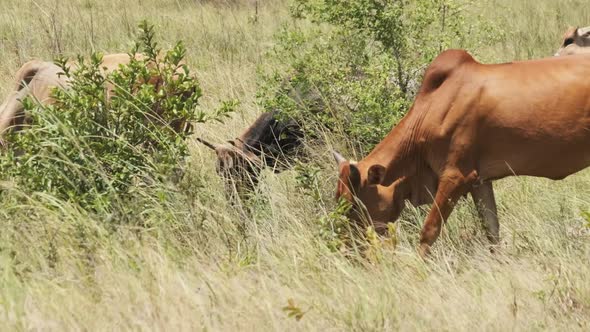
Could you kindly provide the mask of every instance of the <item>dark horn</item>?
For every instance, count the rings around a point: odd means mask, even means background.
[[[332,149],[332,153],[337,163],[339,164],[346,161],[346,160],[342,155],[337,152],[333,150]]]
[[[200,142],[206,146],[212,149],[212,150],[216,150],[217,146],[218,145],[215,145],[204,140],[200,138],[196,138],[196,140]]]

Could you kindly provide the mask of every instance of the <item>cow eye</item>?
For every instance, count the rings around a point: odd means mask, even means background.
[[[568,38],[564,40],[564,42],[563,46],[567,46],[573,43],[574,41],[574,39],[572,38]]]

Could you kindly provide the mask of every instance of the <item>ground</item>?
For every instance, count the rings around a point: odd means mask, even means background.
[[[295,187],[295,171],[264,175],[254,206],[259,207],[250,212],[228,205],[214,167],[214,153],[202,146],[192,142],[187,185],[197,194],[175,204],[156,206],[177,222],[169,225],[153,219],[145,230],[122,226],[115,232],[95,223],[92,215],[67,204],[56,209],[51,198],[41,194],[30,197],[25,209],[9,201],[0,203],[0,326],[8,330],[50,329],[55,330],[355,330],[586,330],[590,329],[590,226],[582,213],[590,210],[590,171],[584,171],[560,181],[515,177],[495,182],[502,241],[495,253],[491,253],[471,201],[460,202],[428,261],[420,260],[414,248],[426,210],[409,208],[396,227],[396,249],[383,248],[373,260],[329,251],[318,234],[318,211],[312,200]],[[0,96],[5,96],[12,84],[12,75],[21,63],[32,58],[50,59],[58,53],[119,52],[128,50],[138,21],[144,17],[155,23],[163,46],[182,38],[188,49],[187,61],[196,71],[204,92],[202,108],[215,108],[223,99],[236,98],[241,101],[239,110],[227,123],[198,125],[195,134],[214,142],[233,138],[262,111],[255,102],[257,67],[278,65],[265,56],[281,23],[290,20],[285,1],[114,0],[22,1],[1,0],[0,20]],[[496,45],[478,50],[480,61],[495,62],[550,56],[558,48],[561,34],[570,25],[590,25],[590,9],[584,1],[524,0],[491,0],[481,3],[476,14],[493,19],[506,33]],[[319,183],[325,198],[332,199],[337,174],[328,150],[316,152],[326,162]]]

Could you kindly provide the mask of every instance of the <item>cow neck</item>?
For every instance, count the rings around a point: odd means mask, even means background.
[[[420,162],[416,144],[418,128],[421,121],[413,121],[409,113],[398,125],[393,128],[383,141],[380,142],[362,162],[363,166],[367,169],[373,165],[378,164],[386,167],[387,171],[382,185],[388,186],[397,179],[410,176],[415,173]]]

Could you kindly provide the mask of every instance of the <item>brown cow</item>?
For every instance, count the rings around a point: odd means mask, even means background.
[[[585,53],[590,53],[590,27],[579,28],[577,27],[571,27],[566,30],[563,36],[562,44],[558,50],[555,54],[555,56],[559,56],[576,54]]]
[[[590,57],[581,55],[499,64],[479,64],[464,50],[449,50],[440,54],[427,69],[420,89],[412,107],[405,117],[369,155],[357,163],[347,161],[335,153],[340,168],[337,195],[353,202],[353,218],[370,217],[376,229],[383,230],[386,223],[395,221],[404,207],[405,199],[414,205],[434,203],[423,226],[420,239],[420,253],[424,256],[440,234],[442,226],[459,198],[469,192],[476,202],[487,229],[488,238],[495,244],[500,239],[492,181],[512,175],[523,175],[561,179],[590,165],[590,79]]]

